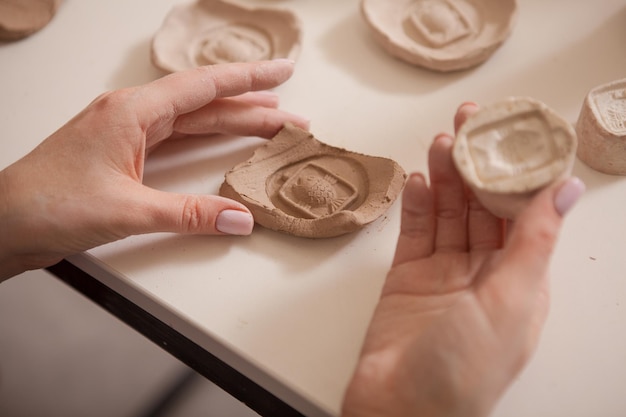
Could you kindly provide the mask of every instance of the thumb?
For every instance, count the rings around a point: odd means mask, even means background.
[[[547,283],[549,264],[558,236],[564,216],[584,192],[584,185],[579,178],[569,178],[540,192],[518,216],[504,248],[492,267],[491,274],[482,282],[477,293],[484,307],[496,328],[507,333],[510,340],[527,333],[519,331],[520,326],[527,326],[527,330],[532,333],[525,343],[528,353],[536,341],[548,308],[547,295]]]
[[[576,202],[585,190],[584,182],[575,177],[567,179],[540,192],[522,212],[516,220],[503,253],[502,263],[514,270],[524,271],[524,275],[537,278],[545,274],[559,233],[563,218]]]
[[[557,239],[564,215],[574,204],[584,191],[584,185],[579,178],[569,178],[540,192],[520,214],[516,220],[502,252],[493,266],[492,274],[480,286],[479,294],[485,307],[497,321],[507,327],[511,317],[517,323],[519,315],[528,316],[528,308],[535,308],[534,299],[546,289],[549,264]],[[510,317],[502,314],[503,303],[508,311],[520,313]]]
[[[219,196],[170,193],[142,187],[139,210],[135,210],[139,218],[129,219],[131,223],[130,228],[137,228],[130,234],[140,234],[154,232],[170,232],[186,234],[233,235],[249,235],[252,231],[254,224],[253,216],[247,208],[242,204],[233,200]]]

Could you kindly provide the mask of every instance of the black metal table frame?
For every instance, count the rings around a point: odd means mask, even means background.
[[[55,276],[155,343],[194,370],[214,383],[234,397],[262,416],[301,417],[305,416],[197,344],[140,307],[69,262],[64,260],[59,263],[46,269]]]

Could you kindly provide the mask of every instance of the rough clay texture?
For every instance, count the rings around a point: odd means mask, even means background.
[[[26,37],[36,32],[46,26],[55,15],[63,0],[0,0],[0,40],[18,40]]]
[[[570,174],[574,163],[577,143],[576,134],[572,126],[544,104],[531,98],[517,97],[484,107],[466,121],[457,134],[453,149],[453,159],[461,175],[484,206],[498,217],[514,219],[536,193],[550,184]]]
[[[234,62],[246,62],[281,58],[296,59],[299,53],[301,42],[301,22],[291,11],[275,8],[257,8],[240,5],[223,0],[197,0],[196,2],[173,7],[154,37],[151,48],[152,61],[156,67],[169,72],[175,72],[205,65]]]
[[[579,143],[577,154],[582,161],[592,168],[604,173],[616,175],[626,175],[626,78],[597,87],[589,92],[583,103],[576,127]]]
[[[444,72],[465,69],[479,65],[489,58],[509,36],[513,28],[517,10],[517,0],[361,0],[361,12],[366,22],[372,30],[375,38],[388,53],[409,63],[433,70]]]
[[[365,155],[330,146],[319,141],[309,132],[288,124],[268,143],[255,151],[251,159],[236,166],[227,173],[220,190],[221,195],[241,202],[251,210],[257,223],[265,227],[297,236],[312,238],[323,238],[336,236],[355,231],[378,218],[391,206],[403,188],[406,175],[403,169],[395,162],[389,159]]]

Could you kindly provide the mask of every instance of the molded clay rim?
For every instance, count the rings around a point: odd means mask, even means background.
[[[238,201],[247,206],[255,218],[255,222],[267,228],[297,236],[311,238],[322,238],[333,237],[356,231],[383,215],[395,201],[401,192],[406,178],[405,171],[393,160],[381,157],[366,155],[331,146],[318,140],[309,132],[287,123],[284,128],[270,141],[256,150],[251,158],[235,166],[225,174],[225,180],[220,189],[220,195]],[[368,193],[363,202],[353,210],[339,210],[327,216],[312,219],[297,217],[284,212],[274,205],[261,201],[248,190],[252,186],[255,190],[265,187],[268,179],[273,173],[262,175],[251,175],[254,179],[243,185],[235,185],[236,180],[246,176],[250,173],[255,174],[265,165],[273,165],[280,155],[288,155],[285,165],[295,165],[314,157],[330,155],[340,159],[351,159],[363,167],[364,174],[368,176]],[[381,175],[388,180],[373,187],[372,178],[380,178]],[[289,135],[295,139],[286,140]],[[382,168],[384,172],[378,171]]]

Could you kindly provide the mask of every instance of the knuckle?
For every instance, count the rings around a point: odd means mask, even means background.
[[[408,236],[415,237],[419,237],[427,235],[433,230],[430,219],[425,219],[403,218],[401,222],[401,234]]]
[[[89,107],[91,114],[108,123],[119,125],[124,121],[128,121],[132,114],[135,106],[135,94],[133,89],[122,89],[120,90],[114,90],[103,93],[93,100]]]
[[[118,90],[114,90],[106,92],[101,94],[93,101],[92,106],[98,107],[100,109],[116,109],[121,107],[125,105],[129,100],[132,94],[130,89],[122,89]]]
[[[466,208],[463,204],[463,206],[439,207],[437,210],[437,217],[444,220],[453,219],[463,218],[466,214]]]
[[[524,233],[529,244],[535,247],[547,255],[551,254],[557,235],[557,230],[549,224],[544,224],[534,230],[529,230]]]
[[[198,196],[187,196],[183,203],[180,222],[182,230],[186,233],[199,233],[203,231],[208,223],[208,217],[202,207],[201,200]]]

